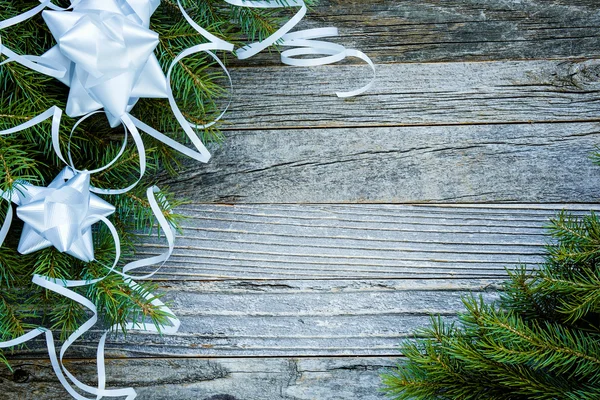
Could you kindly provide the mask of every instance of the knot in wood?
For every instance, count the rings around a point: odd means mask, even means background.
[[[572,64],[570,71],[570,77],[573,84],[578,88],[584,90],[600,90],[600,60],[587,60],[585,61]]]
[[[13,372],[13,376],[12,378],[13,382],[18,383],[24,383],[28,382],[31,375],[29,372],[23,369],[17,369]]]

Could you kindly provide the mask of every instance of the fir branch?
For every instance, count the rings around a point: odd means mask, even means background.
[[[506,269],[508,275],[510,279],[505,283],[501,296],[502,303],[507,310],[511,310],[517,314],[527,318],[553,321],[555,318],[555,305],[552,299],[535,289],[538,277],[535,272],[527,270],[526,266],[523,265],[513,270]]]
[[[497,399],[501,400],[540,399],[600,399],[600,273],[598,255],[600,240],[600,220],[593,214],[577,218],[562,211],[552,222],[550,230],[555,242],[547,246],[547,262],[537,270],[527,271],[524,266],[510,273],[498,304],[485,304],[482,299],[471,296],[464,299],[466,311],[459,316],[460,328],[441,330],[439,321],[434,320],[428,331],[430,336],[403,345],[402,350],[407,360],[393,371],[383,376],[384,389],[391,398],[411,400],[448,399],[456,400]]]
[[[573,216],[563,210],[556,218],[552,219],[549,227],[549,231],[552,237],[558,240],[558,244],[548,246],[549,257],[556,263],[567,263],[572,265],[583,266],[587,264],[596,262],[600,256],[600,223],[595,213],[591,211],[590,215],[580,218]]]
[[[110,233],[100,224],[93,228],[96,261],[86,264],[50,248],[25,256],[18,254],[16,250],[21,225],[15,220],[9,236],[0,251],[0,331],[4,340],[18,335],[32,323],[58,330],[64,340],[89,314],[77,303],[31,284],[31,276],[35,273],[58,279],[94,279],[106,276],[113,262],[116,249]],[[154,185],[161,170],[175,175],[183,166],[183,156],[163,143],[143,134],[147,163],[147,173],[135,189],[126,194],[105,198],[118,208],[111,218],[119,234],[124,259],[132,259],[142,233],[155,234],[156,221],[145,197],[145,188]],[[65,167],[53,150],[51,136],[51,121],[47,120],[21,132],[0,138],[0,190],[19,190],[15,182],[24,181],[41,186],[47,185]],[[0,64],[0,130],[11,128],[31,119],[53,106],[65,109],[69,89],[56,79],[42,75],[16,63]],[[203,53],[181,60],[173,71],[171,82],[177,102],[187,120],[197,125],[204,125],[220,113],[220,105],[229,94],[225,76],[212,58]],[[149,281],[132,286],[119,275],[110,274],[100,282],[74,290],[92,300],[106,326],[126,326],[127,322],[151,323],[160,328],[169,321],[164,309],[151,305],[157,286]],[[296,10],[240,10],[216,0],[182,0],[184,7],[199,24],[220,37],[240,45],[264,37],[278,28]],[[110,128],[104,118],[89,118],[70,134],[77,119],[63,116],[60,129],[61,146],[65,154],[70,146],[74,163],[80,169],[94,169],[107,164],[118,154],[123,138],[122,127]],[[176,1],[164,0],[151,20],[151,28],[159,34],[159,44],[155,52],[164,71],[181,51],[206,40],[183,19]],[[56,43],[40,14],[3,31],[3,44],[20,54],[42,55]],[[166,99],[141,99],[132,111],[139,118],[182,143],[188,144],[189,140],[175,118]],[[92,185],[103,188],[127,187],[139,177],[139,156],[132,143],[127,143],[126,150],[120,159],[104,171],[92,176]],[[156,196],[166,220],[177,230],[183,217],[171,210],[184,202],[164,188]],[[10,1],[0,0],[0,21],[10,18],[39,5],[37,0]],[[208,129],[198,129],[197,134],[206,142],[220,143],[223,139],[218,124]],[[0,200],[0,218],[4,219],[7,202]],[[54,0],[58,6],[69,6],[69,0]]]

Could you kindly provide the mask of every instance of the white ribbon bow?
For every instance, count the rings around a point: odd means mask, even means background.
[[[115,211],[115,207],[93,194],[89,192],[90,180],[89,173],[85,172],[73,176],[70,170],[64,169],[48,187],[39,187],[24,183],[17,192],[18,200],[14,202],[20,205],[17,209],[17,216],[25,222],[18,249],[21,254],[28,254],[47,247],[54,246],[61,252],[65,252],[85,262],[91,262],[94,258],[92,235],[92,225],[100,221],[102,217],[107,217]]]
[[[167,98],[166,78],[153,51],[159,43],[158,35],[149,29],[150,17],[161,2],[157,0],[151,1],[84,0],[73,6],[72,12],[46,10],[41,14],[58,44],[41,56],[41,60],[51,65],[60,65],[68,72],[60,80],[70,88],[66,111],[67,115],[71,117],[82,116],[97,110],[104,109],[113,127],[120,124],[121,116],[130,111],[140,98]]]
[[[25,223],[19,246],[19,252],[32,252],[53,245],[77,258],[87,261],[94,260],[91,231],[91,225],[102,221],[108,228],[114,240],[116,252],[114,262],[104,277],[91,280],[71,280],[55,279],[35,274],[32,279],[33,283],[77,302],[90,310],[93,315],[63,343],[57,356],[52,333],[48,328],[40,327],[12,340],[0,343],[0,348],[15,347],[44,333],[52,366],[60,382],[74,399],[83,400],[91,399],[78,393],[73,386],[99,399],[103,397],[123,397],[132,400],[137,396],[134,388],[106,389],[104,350],[108,329],[101,338],[97,350],[97,364],[98,386],[94,387],[82,383],[64,366],[63,359],[69,347],[96,324],[99,312],[93,302],[70,289],[98,283],[111,273],[120,274],[132,290],[138,290],[138,285],[133,279],[147,279],[153,276],[160,268],[144,276],[131,276],[130,272],[143,267],[164,263],[173,252],[175,233],[163,213],[155,197],[158,187],[153,187],[147,190],[148,202],[168,243],[167,250],[162,254],[126,264],[121,271],[116,270],[120,255],[120,240],[115,227],[106,217],[114,212],[114,207],[89,191],[89,173],[74,173],[70,168],[65,168],[48,187],[38,187],[25,182],[17,182],[12,192],[0,192],[0,197],[18,205],[17,214]],[[144,298],[164,312],[168,319],[168,325],[161,328],[161,332],[171,334],[178,332],[180,322],[167,306],[148,292]],[[0,247],[8,234],[13,214],[10,203],[6,218],[0,230]],[[127,323],[125,329],[158,332],[157,328],[142,321],[138,323]]]
[[[106,217],[115,210],[112,206],[89,192],[108,194],[122,194],[134,187],[145,173],[146,166],[145,151],[138,129],[195,160],[208,162],[210,154],[195,132],[213,125],[224,116],[229,104],[214,121],[201,125],[188,123],[177,105],[171,89],[170,76],[175,66],[184,58],[200,52],[206,52],[222,67],[232,86],[229,72],[213,50],[234,51],[233,45],[211,34],[192,20],[178,0],[180,11],[191,26],[210,42],[187,48],[174,59],[165,76],[153,52],[158,43],[158,35],[149,29],[150,19],[161,0],[71,0],[71,6],[65,9],[52,4],[50,0],[40,0],[40,5],[20,15],[0,22],[0,30],[21,22],[43,11],[43,17],[58,44],[41,56],[25,56],[17,54],[0,43],[0,53],[8,58],[3,62],[17,62],[33,70],[58,79],[70,88],[66,112],[71,117],[83,117],[74,125],[73,130],[85,119],[101,110],[106,113],[112,127],[122,124],[125,128],[125,139],[118,155],[105,166],[89,172],[77,170],[69,154],[65,158],[61,151],[59,132],[62,110],[54,106],[23,124],[0,132],[0,136],[16,133],[52,118],[52,145],[59,158],[70,167],[45,189],[23,183],[24,191],[0,192],[0,197],[20,205],[16,214],[26,222],[19,248],[21,252],[32,252],[51,245],[84,261],[93,260],[91,225],[100,221],[106,224],[112,234],[117,252],[114,263],[108,272],[121,274],[132,289],[138,287],[129,272],[136,269],[165,262],[174,250],[174,232],[162,213],[154,196],[158,189],[154,187],[147,190],[148,200],[169,245],[163,254],[126,264],[120,272],[115,270],[120,254],[120,241],[115,228]],[[267,1],[223,0],[233,6],[263,8],[300,7],[294,17],[268,38],[236,50],[238,59],[248,58],[276,43],[294,48],[281,52],[282,63],[297,66],[313,66],[333,63],[348,57],[357,57],[368,63],[373,72],[373,79],[361,89],[336,93],[340,97],[357,96],[372,87],[375,76],[375,66],[363,52],[315,39],[337,35],[337,28],[324,28],[290,32],[302,19],[308,10],[303,0]],[[36,274],[32,280],[35,284],[69,298],[88,308],[94,315],[63,343],[57,358],[51,331],[41,327],[13,340],[0,343],[0,348],[13,347],[44,333],[53,368],[62,385],[76,399],[88,399],[77,392],[72,385],[97,398],[126,396],[128,400],[137,397],[133,388],[111,390],[105,389],[104,348],[106,334],[102,336],[97,351],[98,387],[91,387],[77,380],[63,365],[63,356],[70,345],[97,322],[97,309],[91,301],[69,289],[99,282],[102,278],[90,281],[56,280]],[[139,99],[146,98],[167,98],[176,118],[195,148],[188,148],[135,118],[129,113]],[[89,186],[89,175],[110,167],[124,152],[128,134],[132,135],[140,157],[140,178],[128,187],[120,189],[100,189]],[[0,228],[0,246],[7,235],[13,214],[10,204],[5,219]],[[174,316],[169,318],[170,325],[162,329],[162,333],[176,333],[181,322]],[[170,310],[161,302],[147,295],[147,299],[170,315]],[[127,329],[158,331],[154,328],[128,323]],[[145,279],[152,277],[155,272],[136,278]],[[308,59],[298,56],[320,56]]]

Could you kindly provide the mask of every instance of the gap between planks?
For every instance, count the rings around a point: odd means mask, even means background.
[[[433,122],[423,123],[401,123],[379,124],[371,124],[367,127],[374,128],[400,128],[423,127],[425,128],[444,127],[479,126],[495,126],[516,125],[553,124],[584,123],[599,123],[600,119],[595,118],[583,119],[570,118],[563,120],[539,121],[524,120],[520,121],[496,122],[475,122],[437,123]],[[333,129],[333,130],[351,128],[364,128],[364,125],[332,125],[304,126],[300,125],[296,126],[291,125],[289,126],[270,128],[265,128],[284,132],[290,130],[299,130],[297,129],[308,130]],[[219,129],[225,133],[250,132],[257,130],[253,127],[229,127],[225,125]]]

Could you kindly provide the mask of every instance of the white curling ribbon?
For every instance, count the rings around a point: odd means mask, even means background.
[[[40,73],[60,79],[66,75],[67,69],[58,63],[46,60],[36,56],[22,56],[3,46],[0,37],[0,54],[3,54],[8,58],[0,64],[1,65],[14,61]],[[28,11],[16,16],[0,22],[0,30],[15,25],[28,19],[36,15],[42,11],[47,7],[57,10],[65,11],[71,8],[64,9],[52,4],[50,0],[40,0],[40,5]],[[73,4],[79,1],[72,1]]]
[[[170,83],[171,71],[182,59],[203,51],[214,58],[225,73],[232,89],[231,78],[227,69],[212,51],[233,51],[233,45],[211,34],[192,20],[178,0],[178,5],[186,21],[209,42],[186,49],[173,60],[165,76],[153,52],[158,43],[158,35],[149,29],[150,19],[161,0],[72,0],[69,8],[59,8],[47,0],[40,0],[40,5],[18,16],[0,22],[0,30],[30,18],[48,7],[52,11],[43,11],[42,15],[58,44],[41,56],[20,56],[0,44],[0,53],[9,57],[4,62],[16,61],[38,72],[57,78],[70,87],[66,111],[70,117],[84,116],[77,124],[97,110],[103,109],[112,127],[123,124],[134,139],[140,159],[140,180],[145,171],[145,150],[137,128],[197,161],[208,162],[210,154],[195,132],[213,125],[223,117],[231,102],[232,90],[228,103],[219,116],[209,123],[197,125],[186,120],[176,103]],[[366,62],[373,70],[373,78],[367,85],[355,90],[336,93],[340,97],[355,96],[365,92],[372,86],[375,76],[375,66],[365,53],[336,44],[313,40],[337,35],[337,28],[324,28],[290,32],[305,16],[307,8],[303,0],[272,1],[223,0],[234,6],[260,8],[299,7],[298,12],[272,35],[259,42],[248,44],[235,52],[239,59],[248,58],[276,43],[293,49],[282,51],[281,58],[283,63],[295,66],[315,66],[337,62],[347,57],[357,57]],[[178,122],[196,149],[190,149],[131,116],[129,113],[141,97],[156,98],[167,98]],[[69,155],[69,164],[60,151],[59,135],[60,113],[53,109],[54,115],[52,129],[53,147],[62,160],[76,170]],[[37,124],[47,117],[49,111],[15,128],[0,131],[0,135],[17,132]],[[128,187],[121,189],[91,189],[95,192],[109,194],[125,193],[138,183],[139,179]],[[93,171],[97,172],[109,167],[111,163]],[[321,56],[307,59],[298,56]]]
[[[83,325],[62,344],[59,356],[59,361],[62,371],[56,373],[60,377],[63,372],[76,387],[87,393],[100,397],[114,397],[127,396],[127,399],[132,399],[136,396],[134,388],[117,389],[105,390],[106,379],[104,354],[105,350],[105,343],[108,331],[104,333],[99,342],[97,350],[97,361],[98,387],[92,387],[81,382],[63,366],[63,358],[68,348],[82,335],[90,329],[97,321],[97,312],[95,306],[88,300],[65,288],[82,286],[100,281],[102,278],[92,281],[82,281],[58,280],[45,277],[40,277],[33,282],[40,286],[54,291],[87,306],[95,315]],[[168,245],[167,249],[163,254],[132,262],[124,266],[122,272],[117,272],[125,278],[129,286],[134,290],[139,286],[128,273],[136,269],[165,262],[173,252],[175,235],[173,229],[164,216],[154,195],[159,190],[156,186],[147,190],[147,197],[160,228],[164,232]],[[146,294],[145,299],[150,300],[151,304],[161,309],[166,313],[169,324],[160,330],[153,325],[147,325],[143,323],[127,323],[124,329],[171,334],[176,333],[180,326],[180,321],[164,303],[150,294]],[[120,246],[118,235],[111,223],[107,220],[103,219],[112,232],[117,250]],[[87,398],[73,395],[73,388],[67,382],[65,388],[77,399],[85,399]],[[153,272],[135,279],[146,279],[152,277],[160,267]],[[112,326],[113,331],[121,326]],[[66,384],[61,378],[61,383]]]
[[[236,51],[236,56],[240,59],[249,58],[270,46],[276,43],[283,46],[299,48],[283,51],[281,55],[281,61],[285,64],[293,66],[319,66],[338,62],[348,57],[354,57],[363,60],[371,67],[373,75],[369,83],[362,87],[351,91],[335,93],[339,97],[352,97],[362,94],[371,88],[376,77],[376,68],[371,59],[365,54],[357,50],[349,49],[337,44],[313,40],[318,38],[338,36],[337,28],[320,28],[290,32],[303,18],[308,10],[304,0],[288,0],[284,2],[270,1],[223,0],[228,3],[235,6],[255,8],[267,8],[300,7],[299,11],[285,24],[273,34],[262,41],[249,44]],[[296,57],[306,55],[313,55],[322,57],[305,59]]]
[[[57,358],[52,332],[46,328],[40,327],[12,340],[0,343],[0,348],[14,347],[33,339],[40,335],[45,334],[48,351],[53,369],[58,379],[72,397],[79,400],[91,399],[80,394],[74,387],[98,399],[105,397],[124,397],[131,400],[137,396],[134,388],[106,389],[106,378],[104,352],[108,331],[103,334],[97,347],[97,366],[98,386],[94,387],[80,382],[65,366],[63,360],[68,349],[78,339],[95,325],[98,319],[96,306],[90,300],[68,288],[87,286],[100,281],[113,272],[122,275],[133,291],[139,287],[133,279],[146,279],[152,277],[172,254],[174,247],[175,233],[162,211],[154,194],[160,190],[155,186],[147,190],[147,197],[153,213],[157,219],[160,229],[164,232],[168,246],[166,251],[162,254],[126,264],[121,271],[116,271],[115,267],[120,257],[120,240],[114,225],[104,216],[87,212],[81,223],[85,226],[95,221],[101,221],[108,227],[115,243],[115,261],[105,277],[92,280],[70,280],[54,279],[34,274],[32,282],[41,287],[52,291],[79,303],[89,309],[94,315],[83,324],[63,343]],[[124,329],[173,334],[179,330],[180,321],[165,304],[149,293],[144,295],[146,300],[166,313],[169,324],[160,329],[142,322],[128,322]],[[27,200],[30,193],[49,189],[35,187],[31,185],[23,184],[25,195],[15,191],[11,194],[1,193],[2,197],[19,204]],[[78,183],[82,174],[75,174],[66,168],[56,179],[60,189],[70,182],[74,182],[66,188],[81,187]],[[134,277],[128,273],[134,270],[161,263],[159,267],[151,273],[140,277]],[[68,198],[79,200],[79,191],[75,188],[76,193],[68,190],[58,195],[54,192],[50,193],[62,201]],[[82,205],[85,201],[77,201],[77,205]],[[116,330],[121,326],[114,326],[110,329]],[[0,236],[0,246],[4,237]],[[27,206],[34,203],[28,201]],[[81,209],[78,214],[83,215]]]
[[[154,130],[151,135],[200,162],[208,162],[210,154],[193,129],[209,127],[214,123],[198,126],[186,121],[176,104],[169,84],[153,52],[158,44],[158,35],[149,28],[150,18],[160,3],[160,0],[82,0],[72,3],[69,12],[56,7],[41,14],[58,44],[40,57],[28,56],[19,56],[5,47],[0,47],[0,52],[9,58],[4,62],[16,61],[39,72],[55,77],[70,87],[65,113],[71,117],[83,117],[76,125],[91,114],[101,109],[105,112],[112,127],[123,124],[134,139],[140,159],[140,179],[124,189],[105,189],[91,188],[94,192],[106,194],[119,194],[128,191],[138,183],[145,171],[145,149],[138,130],[134,124],[129,113],[140,98],[168,98],[178,121],[194,145],[194,151]],[[37,124],[49,117],[49,112],[54,114],[52,129],[53,147],[61,160],[76,169],[69,154],[69,164],[61,152],[59,133],[61,112],[53,108],[28,122],[0,132],[4,135],[21,131]],[[17,17],[1,22],[0,29],[13,25],[40,12],[46,6],[51,7],[49,1],[45,0],[38,7]],[[231,49],[222,41],[216,45],[212,43],[195,46],[192,53],[206,50],[213,58],[217,58],[210,50]],[[180,56],[169,69],[169,75],[174,65],[184,56]],[[111,163],[93,172],[108,168]],[[225,68],[218,58],[219,65]]]

